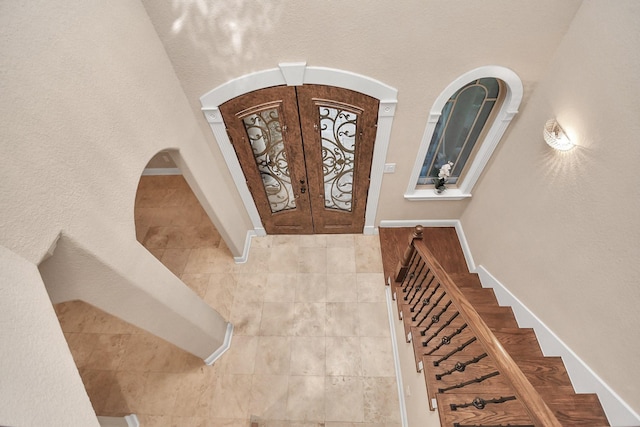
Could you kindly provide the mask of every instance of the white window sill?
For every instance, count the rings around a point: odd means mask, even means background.
[[[435,200],[461,200],[472,197],[471,193],[466,193],[459,189],[448,189],[438,195],[432,187],[427,189],[417,189],[410,193],[405,193],[404,198],[410,201]]]

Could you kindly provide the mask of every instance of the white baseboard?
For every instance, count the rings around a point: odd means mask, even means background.
[[[493,289],[500,305],[508,306],[512,308],[519,326],[525,328],[533,328],[545,356],[560,356],[564,363],[575,390],[579,393],[597,393],[599,399],[611,425],[615,427],[631,427],[640,425],[640,416],[612,389],[592,370],[549,328],[500,282],[481,265],[476,269],[483,287]]]
[[[117,417],[99,416],[97,417],[100,427],[140,427],[139,420],[135,414],[131,414],[123,417]]]
[[[401,423],[402,427],[409,427],[408,422],[405,397],[404,392],[404,387],[400,362],[397,337],[394,325],[394,321],[395,317],[393,311],[393,302],[391,294],[391,286],[385,286],[385,293],[388,312],[388,318],[391,336],[392,348],[397,384],[397,389],[400,408]]]
[[[237,264],[242,264],[247,262],[248,260],[251,243],[252,238],[258,236],[258,233],[254,230],[248,230],[246,234],[245,243],[242,256],[234,257],[234,262]]]
[[[227,327],[225,336],[223,344],[213,353],[204,360],[207,365],[211,365],[227,351],[230,347],[233,333],[233,324],[227,322]]]

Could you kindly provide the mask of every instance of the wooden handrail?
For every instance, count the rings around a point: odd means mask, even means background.
[[[495,363],[498,370],[511,384],[518,399],[523,405],[532,420],[537,427],[562,427],[562,425],[524,374],[474,308],[465,297],[422,240],[418,239],[412,239],[410,244],[430,267],[432,272],[443,287],[460,314],[474,332],[478,340]]]

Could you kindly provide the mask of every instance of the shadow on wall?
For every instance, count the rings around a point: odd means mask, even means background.
[[[157,28],[168,50],[181,50],[180,56],[207,58],[210,72],[224,76],[226,80],[237,77],[237,70],[242,69],[245,64],[273,63],[272,59],[267,56],[260,47],[268,42],[269,35],[279,24],[282,14],[282,5],[275,2],[261,2],[242,0],[231,0],[215,2],[200,0],[173,0],[172,17],[163,17],[164,28]],[[163,7],[155,5],[153,1],[144,0],[145,6],[150,16],[160,12]],[[158,25],[159,19],[152,19],[154,25]],[[183,52],[191,46],[193,52]],[[210,43],[215,39],[215,44]]]

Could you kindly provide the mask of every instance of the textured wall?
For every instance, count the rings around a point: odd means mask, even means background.
[[[484,266],[517,296],[598,374],[636,410],[640,411],[640,310],[639,264],[640,254],[640,193],[636,171],[640,154],[639,134],[640,94],[637,78],[640,73],[640,3],[633,1],[618,2],[614,7],[603,1],[588,1],[583,4],[558,50],[545,78],[541,81],[481,183],[461,220],[476,262]],[[579,146],[567,153],[555,152],[544,144],[541,135],[543,123],[555,116]]]
[[[58,325],[56,315],[50,302],[37,269],[34,265],[0,245],[0,377],[0,426],[99,426],[62,332]]]

